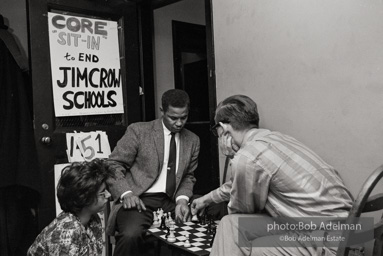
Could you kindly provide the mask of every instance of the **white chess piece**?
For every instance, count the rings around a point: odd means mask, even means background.
[[[192,220],[192,222],[198,222],[199,220],[198,221],[198,216],[197,215],[193,215]]]
[[[156,212],[154,210],[153,215],[153,226],[155,226],[155,227],[159,225],[160,223]]]
[[[184,243],[184,247],[190,247],[191,245],[189,241],[189,236],[187,233],[185,236],[185,240],[186,239]]]
[[[160,208],[158,208],[157,213],[157,217],[159,221],[160,222],[162,218],[163,214],[163,210]]]
[[[167,213],[164,213],[165,217],[165,224],[168,228],[170,225],[168,215]]]
[[[175,234],[174,236],[175,229],[174,225],[172,225],[169,227],[170,233],[168,237],[167,236],[167,241],[169,242],[173,242],[172,243],[176,241]]]

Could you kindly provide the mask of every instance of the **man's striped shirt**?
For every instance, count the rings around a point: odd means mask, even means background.
[[[245,135],[243,144],[232,160],[232,176],[230,180],[217,189],[208,194],[214,202],[230,201],[228,205],[229,213],[255,213],[265,210],[272,216],[301,217],[318,216],[347,217],[352,204],[352,195],[345,186],[337,171],[311,150],[295,139],[289,136],[263,129],[251,129]]]

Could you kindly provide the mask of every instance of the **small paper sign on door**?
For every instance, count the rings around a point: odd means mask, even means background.
[[[67,154],[69,162],[84,161],[90,161],[96,158],[108,158],[111,153],[111,151],[107,135],[104,131],[94,131],[90,132],[70,133],[66,133],[67,145]]]

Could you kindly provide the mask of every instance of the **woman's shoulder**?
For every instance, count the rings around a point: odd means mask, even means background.
[[[75,240],[80,238],[81,229],[79,222],[73,214],[69,213],[62,212],[47,226],[41,232],[36,239],[34,243],[29,250],[28,255],[54,255],[59,252],[63,249],[63,244],[71,244]]]
[[[59,226],[66,229],[73,228],[80,226],[81,224],[80,220],[74,214],[67,212],[63,212],[59,214],[59,215],[56,219],[56,226]]]
[[[48,233],[49,233],[53,240],[60,239],[69,240],[75,238],[75,233],[79,233],[81,230],[81,224],[79,220],[78,220],[76,216],[70,213],[61,213],[55,220],[55,221],[51,223],[50,232],[48,229]]]

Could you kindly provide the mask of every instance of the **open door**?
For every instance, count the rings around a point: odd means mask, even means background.
[[[107,132],[111,150],[123,134],[129,123],[140,121],[142,116],[139,82],[140,78],[138,23],[137,7],[135,3],[120,0],[118,4],[103,0],[28,0],[29,50],[34,108],[34,119],[35,135],[41,172],[43,176],[43,192],[38,215],[39,230],[45,227],[55,216],[54,165],[68,162],[66,135],[75,131],[80,132],[86,132],[99,130]],[[91,101],[100,100],[101,95],[92,95],[87,98],[86,93],[58,95],[54,86],[58,85],[71,87],[75,89],[82,87],[86,90],[92,86],[101,90],[116,82],[120,83],[122,100],[118,101],[113,98],[115,94],[111,94],[109,98],[103,101],[104,106],[109,104],[120,108],[116,111],[97,111],[89,112],[80,110],[91,106],[102,105],[100,101],[87,104],[87,99]],[[120,73],[114,73],[112,79],[108,62],[101,58],[101,54],[83,54],[76,52],[75,48],[82,44],[85,48],[100,47],[99,52],[106,51],[105,44],[110,37],[108,27],[109,23],[116,24],[117,50],[110,48],[119,54]],[[61,33],[56,42],[73,46],[73,52],[62,52],[62,58],[51,50],[50,36]],[[74,105],[78,107],[78,111],[62,114],[57,109],[57,100],[53,95],[63,97],[67,100],[60,106],[67,109]],[[58,71],[52,71],[51,66],[63,59],[67,62],[64,69],[60,69],[62,76],[58,79],[52,79],[52,74]],[[71,58],[80,59],[87,63],[82,67],[75,67],[70,63]],[[103,67],[92,69],[92,65],[96,62]],[[88,32],[89,37],[82,37],[84,32]],[[113,47],[113,42],[109,42],[107,47]],[[93,80],[89,77],[93,74]]]
[[[212,44],[210,32],[211,24],[209,23],[210,19],[210,2],[207,1],[205,7],[207,26],[177,21],[172,21],[173,47],[174,76],[175,88],[183,89],[189,94],[191,103],[188,121],[185,127],[199,136],[201,143],[197,169],[195,170],[196,182],[194,189],[195,194],[203,195],[215,189],[219,186],[219,174],[217,138],[214,137],[210,131],[211,121],[214,117],[214,112],[216,105],[215,81],[212,81],[213,69],[211,65],[214,61],[211,56],[212,51],[208,46]]]

